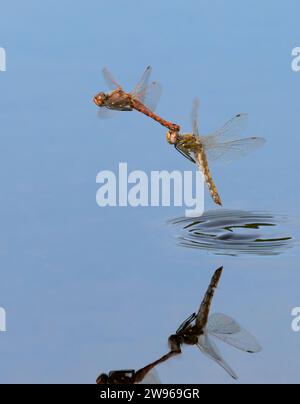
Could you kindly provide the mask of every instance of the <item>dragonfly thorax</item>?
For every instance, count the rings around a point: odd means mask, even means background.
[[[177,145],[184,150],[189,152],[193,152],[197,149],[198,149],[201,144],[200,145],[199,139],[200,138],[192,134],[184,134],[179,136],[178,137]]]
[[[197,344],[199,339],[199,335],[193,334],[189,334],[191,335],[185,335],[183,338],[183,342],[188,345],[195,345]]]

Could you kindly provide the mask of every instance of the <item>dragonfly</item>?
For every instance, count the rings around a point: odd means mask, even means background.
[[[126,93],[113,77],[109,70],[106,68],[103,69],[103,75],[106,82],[111,91],[110,93],[99,92],[94,98],[94,103],[100,108],[99,113],[100,116],[104,117],[107,110],[128,111],[136,110],[148,116],[173,132],[180,132],[180,126],[166,120],[154,113],[156,106],[161,94],[161,85],[156,81],[149,84],[151,74],[152,70],[151,66],[148,66],[145,71],[140,81],[130,93]]]
[[[168,143],[175,146],[176,150],[193,163],[202,171],[207,185],[213,199],[216,204],[221,206],[222,202],[213,179],[209,166],[209,162],[229,162],[237,158],[246,155],[262,146],[265,142],[265,139],[257,137],[240,138],[240,132],[247,119],[247,114],[238,114],[217,131],[210,135],[206,136],[200,136],[199,131],[199,120],[198,116],[199,102],[197,98],[193,104],[192,112],[191,116],[193,133],[189,134],[181,134],[175,131],[168,131],[167,136]]]
[[[217,288],[223,271],[223,266],[216,270],[200,307],[198,313],[194,313],[187,318],[178,329],[175,334],[169,337],[169,342],[170,350],[177,355],[181,353],[181,347],[183,344],[192,345],[196,345],[202,353],[220,365],[235,381],[239,378],[229,365],[225,362],[214,341],[211,337],[214,337],[240,350],[250,353],[258,353],[262,349],[256,338],[243,328],[232,318],[224,314],[214,314],[210,315],[210,311],[214,295]]]
[[[176,352],[171,351],[157,360],[137,371],[133,370],[122,370],[112,371],[107,374],[103,373],[97,378],[96,383],[99,384],[161,384],[160,380],[157,373],[155,369],[158,365],[168,360],[172,357],[176,355]]]

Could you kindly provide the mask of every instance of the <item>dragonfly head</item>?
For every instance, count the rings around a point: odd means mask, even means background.
[[[94,95],[94,99],[93,99],[95,104],[99,107],[101,107],[105,106],[107,98],[107,95],[105,93],[102,92],[98,93],[95,97]]]
[[[167,137],[167,142],[172,145],[175,145],[177,143],[178,137],[178,132],[173,131],[169,131],[168,133],[167,131],[166,139]]]
[[[102,373],[104,374],[100,374],[96,380],[96,384],[108,384],[109,377],[107,376],[109,375]]]

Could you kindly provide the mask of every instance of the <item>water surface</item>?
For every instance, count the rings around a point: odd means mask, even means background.
[[[242,254],[265,255],[277,255],[281,254],[292,247],[295,243],[294,237],[291,233],[291,229],[288,229],[289,217],[269,213],[221,209],[205,212],[202,217],[194,218],[181,218],[175,219],[170,222],[176,229],[178,234],[176,235],[180,246],[208,251],[215,254],[237,256]]]

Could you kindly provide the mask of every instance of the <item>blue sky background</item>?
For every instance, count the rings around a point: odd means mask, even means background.
[[[108,65],[125,88],[131,89],[147,65],[152,64],[154,71],[153,78],[162,82],[164,90],[158,109],[161,115],[181,124],[184,130],[190,130],[189,115],[193,97],[201,98],[201,131],[210,133],[238,112],[249,112],[248,135],[265,136],[268,144],[257,153],[229,166],[214,169],[214,175],[225,207],[285,213],[293,216],[292,234],[297,237],[299,209],[299,105],[300,75],[291,70],[291,50],[300,45],[299,28],[299,1],[246,0],[242,2],[221,0],[109,1],[19,1],[2,2],[0,17],[0,45],[7,51],[7,71],[0,74],[1,129],[0,134],[0,305],[7,310],[7,333],[0,333],[0,383],[93,383],[99,372],[113,369],[142,367],[167,351],[167,338],[187,315],[197,309],[214,269],[223,264],[225,270],[214,304],[214,311],[227,313],[238,320],[258,337],[264,349],[260,355],[250,356],[220,345],[226,359],[239,375],[242,383],[298,383],[300,371],[299,352],[300,335],[291,331],[291,308],[300,305],[299,253],[297,249],[279,257],[217,257],[206,253],[178,248],[166,221],[184,213],[180,208],[124,208],[100,209],[96,204],[96,174],[103,169],[116,170],[120,161],[127,161],[130,170],[190,169],[189,163],[175,153],[165,141],[165,129],[136,112],[119,114],[112,120],[98,121],[91,96],[105,87],[101,75],[102,66]],[[191,347],[180,358],[158,368],[163,383],[231,383],[226,373]],[[214,209],[210,196],[206,195],[206,209]]]

